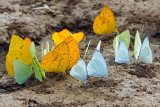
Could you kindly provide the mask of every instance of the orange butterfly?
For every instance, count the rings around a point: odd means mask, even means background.
[[[78,61],[80,55],[79,54],[79,47],[77,42],[74,38],[73,36],[69,36],[69,37],[56,46],[53,50],[47,53],[43,58],[41,62],[41,64],[42,68],[48,72],[63,72],[67,70],[68,69],[72,68]]]
[[[93,31],[97,34],[103,35],[101,34],[107,34],[115,32],[117,30],[115,18],[113,13],[111,9],[106,6],[105,6],[100,13],[95,19],[93,25]]]
[[[68,31],[70,30],[65,29],[59,32],[54,32],[52,36],[52,38],[55,44],[58,45],[62,42],[67,38],[71,36],[73,36],[75,40],[79,43],[83,38],[84,36],[83,32],[80,32],[72,34]]]

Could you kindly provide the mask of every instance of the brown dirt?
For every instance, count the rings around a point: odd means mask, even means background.
[[[0,106],[4,107],[13,106],[24,106],[29,107],[33,106],[44,107],[54,106],[58,107],[71,106],[84,106],[89,107],[100,106],[114,106],[112,107],[137,106],[143,107],[150,106],[154,106],[158,107],[160,104],[160,42],[160,0],[86,0],[30,0],[0,0],[0,29],[0,38],[0,89]],[[108,78],[101,78],[89,77],[89,82],[85,84],[73,78],[69,75],[60,76],[52,73],[47,73],[47,79],[41,83],[34,78],[34,76],[29,79],[25,84],[21,85],[16,84],[15,80],[7,74],[5,67],[5,57],[7,53],[10,39],[12,34],[20,35],[23,38],[28,37],[36,43],[38,52],[40,52],[40,45],[42,41],[48,41],[52,44],[51,36],[53,32],[60,31],[65,28],[69,29],[73,33],[80,31],[83,31],[85,35],[84,39],[79,43],[80,51],[82,58],[89,40],[92,40],[86,59],[86,64],[90,61],[93,52],[99,40],[102,40],[101,51],[107,61],[108,67],[111,73]],[[127,64],[118,64],[114,62],[112,43],[115,33],[108,38],[108,35],[100,36],[93,33],[92,28],[92,24],[96,16],[105,5],[109,6],[114,11],[119,32],[129,29],[131,32],[131,39],[130,54],[131,62]],[[153,64],[135,63],[132,54],[134,39],[134,35],[138,29],[143,40],[147,35],[150,40],[150,44],[154,58]],[[42,5],[47,4],[51,9],[51,11],[41,10],[31,10],[34,8]],[[38,54],[39,61],[41,59],[40,54]]]

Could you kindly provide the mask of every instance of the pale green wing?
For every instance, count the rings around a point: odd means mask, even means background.
[[[35,61],[39,68],[39,71],[41,75],[44,79],[46,78],[45,73],[42,68],[39,61],[38,61],[37,57],[35,57]]]
[[[116,38],[117,36],[118,38],[118,45],[120,41],[121,43],[121,41],[124,42],[127,48],[128,49],[129,49],[130,41],[130,34],[129,30],[127,30],[123,32],[115,37],[113,41],[113,47],[115,50]]]
[[[36,48],[34,42],[32,42],[29,48],[31,52],[32,56],[33,59],[36,55]]]
[[[45,48],[43,54],[44,52],[44,57],[47,53],[47,50]]]
[[[138,31],[137,31],[134,44],[133,56],[134,56],[136,60],[138,59],[141,47],[141,41],[140,36]]]
[[[42,77],[40,73],[39,69],[36,64],[36,62],[32,59],[34,71],[35,71],[35,76],[41,83],[42,81]]]
[[[14,60],[13,63],[14,70],[14,74],[15,76],[14,77],[17,83],[19,84],[23,84],[32,74],[33,73],[32,70],[31,66],[29,66],[25,63],[22,61],[18,60]]]
[[[116,56],[117,50],[118,52],[119,44],[118,37],[116,37],[116,42],[115,47],[115,51],[114,55]]]

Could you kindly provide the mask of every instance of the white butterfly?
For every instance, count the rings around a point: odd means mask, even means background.
[[[108,77],[109,74],[106,62],[103,56],[99,50],[100,50],[101,41],[99,41],[99,42],[96,49],[95,50],[93,54],[93,56],[87,67],[87,70],[86,67],[84,60],[81,57],[78,62],[75,66],[72,67],[72,68],[70,72],[70,75],[84,82],[88,81],[87,76],[88,75],[96,77]]]
[[[124,42],[121,41],[119,47],[119,48],[115,54],[115,62],[122,63],[128,63],[130,61],[129,57],[129,53],[127,48]],[[117,42],[116,41],[116,43],[117,43]]]
[[[153,60],[152,53],[151,49],[149,45],[149,39],[147,36],[144,40],[142,46],[141,45],[141,41],[138,30],[137,32],[134,45],[134,49],[133,54],[136,60],[138,60],[145,63],[152,63]]]

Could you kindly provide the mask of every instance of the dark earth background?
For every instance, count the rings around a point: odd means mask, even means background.
[[[69,106],[81,106],[92,107],[96,106],[105,107],[122,107],[137,106],[141,107],[152,106],[160,107],[160,0],[0,0],[0,72],[0,107],[17,106],[19,107],[24,106],[38,106],[43,107],[56,106],[60,107]],[[89,82],[85,84],[69,75],[62,76],[52,73],[47,73],[47,79],[41,83],[32,76],[24,85],[18,85],[13,78],[8,75],[5,66],[5,57],[7,53],[10,41],[11,35],[15,34],[23,38],[28,37],[35,42],[37,47],[39,60],[41,60],[40,47],[41,42],[49,41],[52,44],[51,36],[54,31],[60,31],[65,28],[69,29],[73,33],[83,31],[85,35],[83,39],[79,44],[80,52],[82,58],[89,40],[92,40],[85,62],[88,63],[99,40],[102,40],[101,51],[107,61],[108,67],[111,73],[108,78],[101,78],[89,77]],[[114,62],[114,52],[112,46],[113,38],[117,35],[113,34],[109,36],[107,35],[100,36],[94,33],[92,29],[92,25],[95,18],[105,5],[111,8],[114,13],[116,20],[119,32],[129,29],[131,33],[131,43],[129,51],[130,53],[131,62],[127,64],[118,64]],[[150,40],[150,44],[154,58],[153,63],[147,64],[134,62],[133,53],[133,49],[134,37],[137,30],[139,30],[142,41],[147,35]],[[42,6],[45,4],[49,6],[51,10],[32,10],[36,7]]]

